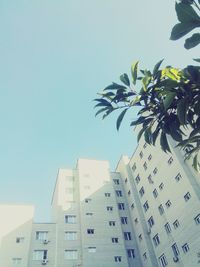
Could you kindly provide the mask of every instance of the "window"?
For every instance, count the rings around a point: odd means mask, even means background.
[[[71,231],[67,232],[65,232],[65,240],[77,240],[77,232]]]
[[[157,198],[158,194],[157,190],[155,189],[154,188],[153,193],[154,198]]]
[[[46,231],[36,231],[36,240],[41,240],[42,241],[47,239],[47,236],[48,232]],[[17,243],[17,240],[16,241]]]
[[[125,178],[125,182],[126,184],[128,180],[126,179],[128,178]]]
[[[144,143],[143,148],[145,149],[147,147],[147,143]]]
[[[114,237],[111,238],[112,242],[113,243],[118,243],[118,238]]]
[[[162,183],[159,185],[159,189],[162,190],[164,188],[164,184]]]
[[[131,233],[129,232],[124,232],[124,239],[127,240],[131,240]]]
[[[129,197],[131,195],[131,191],[129,189],[128,194]]]
[[[164,254],[163,254],[159,257],[159,261],[162,267],[164,267],[168,265],[167,260]]]
[[[149,208],[149,206],[148,201],[146,201],[143,206],[145,213]]]
[[[135,171],[136,169],[136,163],[134,163],[132,167],[132,170]]]
[[[122,257],[120,256],[114,256],[114,261],[117,262],[121,262],[122,261]]]
[[[162,204],[160,205],[159,205],[158,209],[161,216],[164,212],[164,209]]]
[[[87,215],[86,216],[90,217],[94,214],[90,212],[89,212],[85,214]]]
[[[146,251],[143,255],[143,259],[146,260],[147,260],[147,255]]]
[[[138,222],[138,218],[137,218],[134,220],[137,225]]]
[[[178,228],[180,224],[178,220],[174,221],[173,225],[176,230]]]
[[[94,229],[87,229],[87,234],[94,234]]]
[[[172,205],[170,200],[168,200],[165,204],[168,209],[171,205]]]
[[[96,251],[96,247],[88,247],[88,252],[91,253],[95,253]]]
[[[85,201],[85,203],[87,203],[91,202],[91,199],[90,198],[86,198]]]
[[[175,178],[176,181],[178,182],[182,177],[180,173],[178,173]]]
[[[121,190],[117,190],[115,191],[117,196],[120,197],[122,197],[122,191]]]
[[[112,211],[113,209],[113,207],[112,206],[108,206],[106,207],[107,211]]]
[[[140,242],[141,240],[142,242],[142,234],[141,234],[138,236]]]
[[[119,185],[119,179],[113,179],[114,184]]]
[[[171,156],[168,161],[168,164],[171,165],[173,161],[173,158]]]
[[[109,193],[105,193],[105,197],[110,197],[112,195]]]
[[[20,265],[22,261],[22,258],[12,258],[12,261],[13,265]]]
[[[139,155],[142,160],[143,156],[143,154],[142,150],[139,154]]]
[[[121,217],[121,223],[124,224],[128,224],[128,218],[126,217]]]
[[[124,203],[118,203],[118,209],[120,210],[124,210],[125,208],[125,207]]]
[[[144,187],[141,187],[141,189],[139,191],[141,197],[144,195],[145,191],[144,192]]]
[[[189,246],[186,242],[182,247],[183,252],[186,253],[189,251]]]
[[[153,174],[156,175],[158,171],[158,169],[156,167],[153,171]]]
[[[109,226],[115,226],[115,223],[117,222],[113,221],[109,221]]]
[[[143,165],[145,171],[146,169],[147,171],[147,165],[146,161]]]
[[[140,178],[139,174],[138,174],[135,179],[136,183],[138,184],[140,182]]]
[[[160,240],[158,234],[156,234],[153,238],[153,242],[155,246],[158,246],[160,244]]]
[[[135,258],[135,256],[134,249],[127,249],[127,252],[128,258]]]
[[[148,161],[150,161],[152,159],[152,155],[150,154],[148,157]]]
[[[16,243],[23,243],[24,241],[24,237],[17,237],[16,239]]]
[[[33,260],[43,260],[47,259],[47,250],[34,250],[33,255]]]
[[[165,229],[167,234],[169,234],[171,232],[171,228],[169,223],[166,223],[164,226]]]
[[[71,224],[76,223],[76,216],[74,215],[66,215],[65,218],[65,223],[67,223]]]
[[[134,203],[131,204],[131,209],[134,209]]]
[[[152,175],[149,175],[148,178],[147,178],[149,183],[152,184],[153,184]]]
[[[178,247],[176,243],[175,242],[172,246],[172,250],[174,254],[175,257],[179,255],[179,251]]]
[[[65,250],[65,259],[68,260],[74,260],[78,259],[78,251],[76,250]]]
[[[152,215],[148,220],[148,223],[151,228],[154,224],[154,220]]]
[[[188,191],[184,196],[185,201],[187,202],[191,197],[190,193]]]
[[[194,219],[196,223],[196,224],[200,224],[200,214],[198,214]]]

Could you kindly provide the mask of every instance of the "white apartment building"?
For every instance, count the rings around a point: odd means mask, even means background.
[[[79,159],[75,169],[59,169],[52,200],[52,223],[33,223],[33,207],[22,205],[0,205],[1,218],[0,223],[0,267],[37,267],[41,266],[54,267],[161,267],[169,266],[194,267],[200,266],[200,177],[183,159],[181,152],[174,149],[172,155],[161,152],[159,148],[152,147],[141,141],[131,158],[122,155],[115,172],[110,171],[108,162],[88,159]]]

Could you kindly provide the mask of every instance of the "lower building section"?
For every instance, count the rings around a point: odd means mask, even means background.
[[[52,221],[48,223],[33,223],[33,207],[22,205],[0,205],[0,267],[37,267],[41,266],[56,267],[160,267],[170,266],[197,267],[200,263],[200,202],[198,192],[198,177],[189,166],[182,166],[181,158],[176,152],[171,155],[164,154],[160,157],[157,151],[144,144],[139,145],[131,159],[125,156],[121,158],[115,172],[111,172],[107,161],[79,159],[75,169],[59,169],[52,200]],[[195,180],[195,190],[194,185],[193,180]]]

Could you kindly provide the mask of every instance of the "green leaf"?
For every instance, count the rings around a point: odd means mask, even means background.
[[[115,90],[122,89],[126,89],[126,87],[122,85],[120,85],[116,83],[112,83],[112,84],[108,86],[103,90]]]
[[[182,141],[182,136],[180,132],[174,128],[172,127],[170,127],[170,132],[171,136],[175,141],[180,142]]]
[[[172,29],[171,35],[170,38],[172,40],[177,40],[185,35],[195,28],[199,26],[194,22],[185,22],[183,23],[179,23],[175,25]]]
[[[159,69],[159,68],[161,65],[164,59],[160,60],[154,67],[153,71],[153,75],[154,77],[157,73]]]
[[[195,136],[196,135],[200,133],[200,127],[196,128],[190,133],[190,138]]]
[[[125,73],[121,75],[120,78],[120,79],[125,85],[130,86],[130,82],[127,74]]]
[[[169,108],[173,101],[176,95],[176,93],[174,92],[170,92],[165,96],[165,100],[164,98],[163,102],[165,110],[167,110]]]
[[[178,104],[177,107],[177,115],[180,122],[180,124],[185,125],[186,123],[187,107],[188,107],[187,103],[187,99],[183,98],[185,99],[181,99]]]
[[[176,9],[177,16],[179,21],[182,22],[194,21],[196,20],[197,22],[200,21],[200,18],[193,8],[193,7],[187,4],[181,3],[176,3],[175,9]]]
[[[147,76],[146,76],[142,79],[143,89],[146,93],[147,90],[147,87],[149,84],[151,80],[151,77]]]
[[[160,143],[161,147],[164,152],[168,152],[167,151],[171,153],[171,152],[167,139],[166,134],[163,132],[162,131],[160,138]]]
[[[198,154],[196,154],[193,159],[193,165],[194,169],[198,172],[199,171],[198,164]]]
[[[146,118],[141,116],[142,117],[140,117],[136,120],[131,122],[130,126],[135,126],[141,124],[145,121]]]
[[[146,129],[144,126],[139,132],[137,136],[137,141],[138,143],[141,138],[143,134]]]
[[[197,59],[192,59],[195,61],[199,63],[200,63],[200,58],[195,58]]]
[[[155,143],[159,134],[160,128],[157,127],[156,129],[152,134],[152,144],[155,145]]]
[[[138,65],[139,61],[135,62],[137,63],[132,64],[131,69],[133,83],[135,86],[137,78]]]
[[[193,34],[189,39],[188,37],[185,41],[184,47],[187,49],[190,49],[198,45],[199,43],[200,45],[200,33],[197,33]]]
[[[122,111],[117,120],[116,125],[117,130],[119,130],[120,126],[125,114],[126,113],[128,109],[126,109]]]
[[[105,100],[105,102],[102,102],[95,105],[95,109],[97,107],[105,106],[109,107],[112,106],[109,102]]]
[[[106,107],[104,108],[103,108],[97,111],[95,115],[95,117],[99,114],[109,109]]]
[[[152,142],[151,141],[152,137],[151,130],[150,128],[147,128],[144,133],[144,138],[146,143],[150,145],[151,145]]]
[[[135,106],[136,104],[140,103],[141,96],[139,95],[137,96],[132,100],[130,104],[131,106]]]

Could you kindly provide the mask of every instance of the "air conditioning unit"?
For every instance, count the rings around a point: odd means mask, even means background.
[[[176,262],[180,261],[179,260],[179,259],[176,255],[174,258],[173,256],[173,261]]]
[[[43,259],[42,261],[42,265],[46,265],[48,262],[48,260],[47,259]]]
[[[47,244],[51,241],[48,240],[43,240],[43,244]]]

